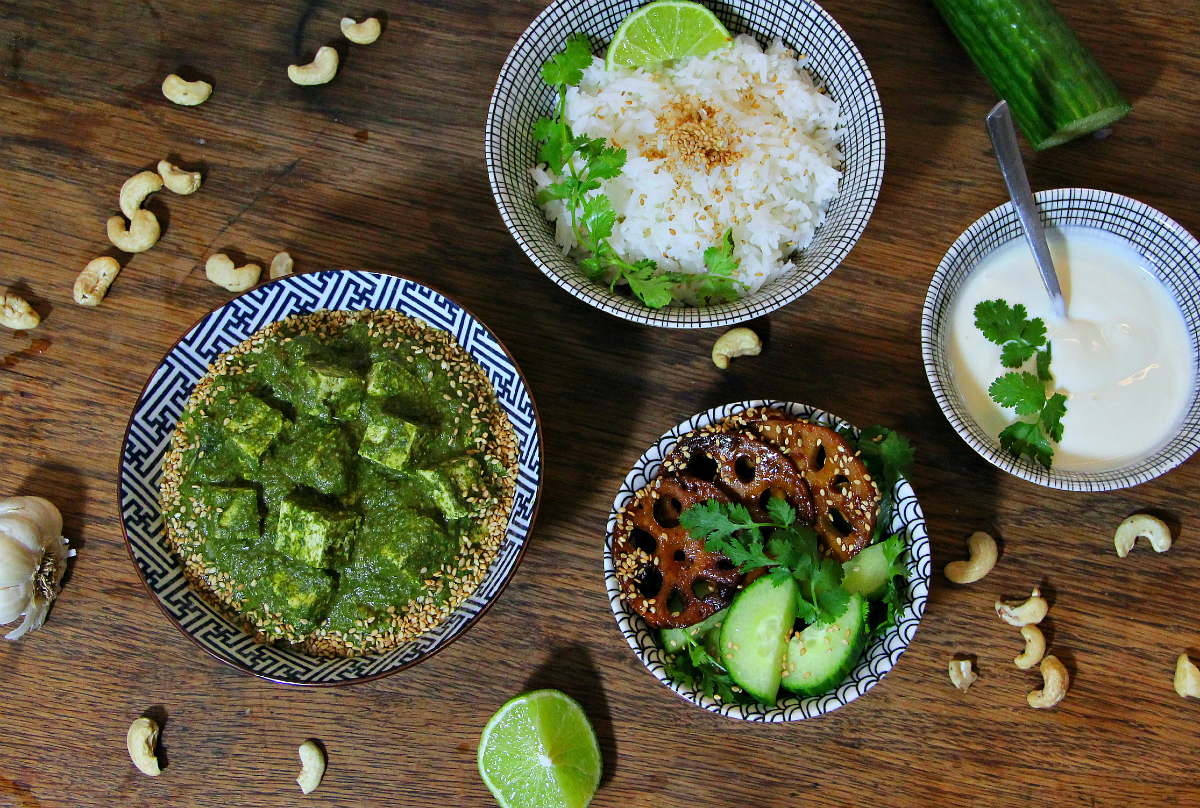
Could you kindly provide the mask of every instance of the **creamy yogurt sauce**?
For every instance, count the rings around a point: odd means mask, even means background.
[[[971,416],[993,438],[1017,418],[1014,410],[997,405],[986,392],[995,379],[1011,370],[1000,364],[1001,348],[987,340],[974,323],[974,308],[980,301],[998,299],[1025,306],[1030,318],[1039,317],[1045,322],[1052,351],[1050,369],[1055,379],[1047,386],[1068,396],[1063,441],[1054,448],[1053,469],[1067,471],[1102,471],[1121,467],[1155,452],[1175,434],[1187,413],[1196,374],[1196,357],[1182,312],[1170,291],[1147,270],[1145,260],[1127,241],[1093,227],[1071,226],[1045,231],[1067,307],[1068,320],[1057,322],[1025,239],[1013,240],[993,250],[971,269],[952,306],[947,337],[948,356],[955,383]],[[1035,371],[1032,359],[1022,370]]]

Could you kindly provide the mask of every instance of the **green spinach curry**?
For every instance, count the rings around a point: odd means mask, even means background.
[[[395,312],[320,312],[275,323],[220,356],[189,398],[165,463],[162,491],[169,540],[182,559],[191,584],[218,607],[237,616],[263,641],[281,640],[319,655],[349,655],[384,650],[406,641],[441,622],[479,583],[503,541],[513,494],[517,460],[516,438],[485,374],[450,335]]]

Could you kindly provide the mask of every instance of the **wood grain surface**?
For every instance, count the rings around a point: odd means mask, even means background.
[[[45,321],[29,334],[0,329],[0,495],[39,494],[59,504],[76,557],[46,626],[18,642],[0,644],[0,806],[492,806],[475,767],[477,740],[488,717],[509,697],[531,687],[559,687],[582,702],[598,731],[605,765],[595,806],[1200,806],[1196,703],[1177,697],[1171,683],[1178,653],[1200,654],[1200,460],[1130,490],[1098,494],[1054,492],[997,472],[957,437],[936,405],[920,362],[919,317],[931,274],[947,248],[974,219],[1006,200],[982,120],[996,98],[926,0],[826,0],[823,4],[857,43],[876,79],[887,119],[887,162],[882,194],[866,232],[845,263],[809,294],[754,325],[769,336],[765,352],[717,371],[708,356],[717,332],[653,330],[600,313],[560,290],[526,259],[497,215],[484,169],[483,126],[492,86],[509,49],[546,0],[407,0],[381,8],[325,2],[0,0],[0,282],[33,302]],[[438,288],[473,310],[509,347],[526,375],[543,420],[546,466],[540,515],[525,559],[501,599],[470,633],[420,666],[369,684],[335,689],[296,689],[261,682],[206,657],[168,622],[141,583],[123,543],[115,476],[126,419],[147,376],[185,329],[232,296],[205,279],[203,261],[217,249],[264,263],[286,247],[300,272],[340,266],[406,275]],[[935,570],[927,611],[915,641],[882,683],[848,707],[817,719],[770,727],[734,722],[690,706],[654,680],[620,638],[603,590],[601,555],[605,518],[620,480],[647,445],[676,422],[719,403],[758,397],[808,402],[859,423],[901,428],[919,449],[913,481],[929,523]],[[1188,0],[1061,0],[1056,4],[1135,106],[1110,136],[1027,155],[1033,188],[1096,187],[1135,197],[1200,233],[1200,18]],[[104,234],[123,180],[165,158],[206,175],[193,196],[154,195],[147,205],[166,225],[158,245],[130,258],[101,307],[74,305],[71,283],[89,259],[113,252]],[[1041,679],[1012,665],[1022,638],[991,611],[994,598],[1024,596],[1036,584],[1050,597],[1047,640],[1072,674],[1071,692],[1056,709],[1035,712],[1024,700]],[[1165,516],[1178,537],[1172,551],[1115,557],[1111,535],[1124,516],[1144,508]],[[1001,561],[982,583],[954,587],[940,572],[979,528],[1001,539]],[[129,722],[148,711],[163,721],[164,774],[151,780],[131,766],[123,741]],[[286,81],[286,66],[332,43],[345,57],[333,83],[304,89]],[[303,799],[296,785],[298,744],[311,737],[325,744],[330,764],[320,790]],[[166,103],[158,86],[173,71],[214,83],[212,99],[192,109]],[[349,46],[337,31],[341,15],[384,15],[384,35],[371,47]],[[981,677],[966,696],[950,687],[946,664],[954,653],[975,657]]]

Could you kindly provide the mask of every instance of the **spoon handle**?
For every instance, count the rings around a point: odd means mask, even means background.
[[[1052,260],[1021,156],[1011,115],[1007,102],[1002,99],[989,113],[986,120],[990,138],[1003,176],[1029,245],[1051,301],[1051,308],[1056,318],[1065,319],[1065,301],[1054,268]]]

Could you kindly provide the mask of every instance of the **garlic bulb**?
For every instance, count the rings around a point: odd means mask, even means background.
[[[62,536],[62,518],[56,507],[42,497],[18,496],[0,501],[0,624],[11,623],[24,614],[24,619],[18,627],[6,635],[7,640],[15,640],[43,624],[50,606],[58,594],[68,555],[74,555],[73,551],[68,552],[67,541]]]

